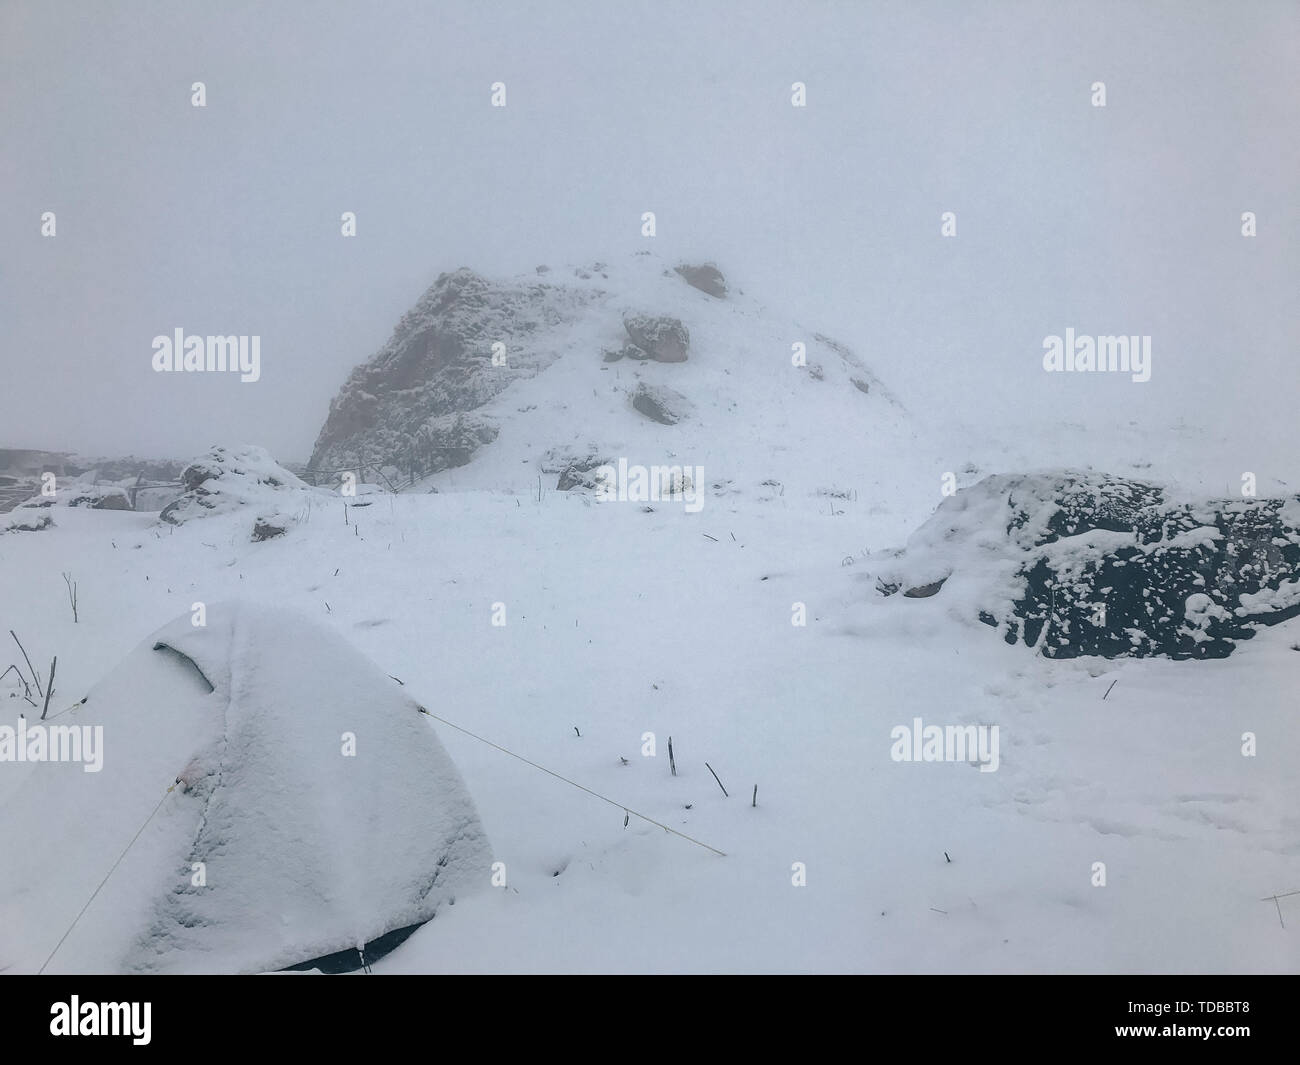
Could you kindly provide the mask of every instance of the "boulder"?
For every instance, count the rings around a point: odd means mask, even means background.
[[[185,468],[180,477],[187,490],[161,510],[159,517],[165,523],[179,525],[191,519],[213,513],[227,513],[252,504],[272,511],[279,509],[281,502],[295,497],[303,498],[313,490],[292,473],[279,464],[262,447],[247,445],[236,447],[217,446]]]
[[[634,345],[650,355],[655,361],[672,363],[686,361],[689,344],[689,330],[679,319],[666,316],[637,315],[625,316],[623,324]]]
[[[906,587],[906,597],[933,596],[946,583],[961,586],[959,603],[984,623],[997,628],[1007,642],[1037,646],[1046,657],[1065,658],[1083,655],[1186,658],[1224,658],[1260,627],[1300,615],[1300,498],[1199,501],[1171,499],[1159,485],[1100,473],[1069,471],[989,477],[950,496],[877,576],[877,589],[886,596]]]
[[[714,264],[708,263],[700,265],[680,264],[674,270],[680,275],[693,287],[711,296],[721,299],[725,298],[728,290],[724,277]]]
[[[635,409],[651,420],[667,425],[674,425],[688,415],[691,407],[689,400],[679,392],[665,386],[651,385],[641,382],[633,395],[632,404]]]

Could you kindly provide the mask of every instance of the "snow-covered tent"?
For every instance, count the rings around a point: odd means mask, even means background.
[[[79,761],[40,761],[33,718],[9,742],[23,741],[37,760],[4,763],[0,770],[26,774],[0,817],[0,969],[35,972],[54,951],[46,972],[252,972],[304,967],[344,971],[373,960],[463,893],[489,883],[491,856],[473,802],[428,719],[389,677],[338,636],[294,612],[245,603],[208,605],[205,619],[186,614],[147,640],[91,691],[84,704],[44,723],[46,740],[73,750],[69,733],[56,739],[49,729],[72,724],[87,743]],[[74,927],[74,920],[110,869],[104,885]]]

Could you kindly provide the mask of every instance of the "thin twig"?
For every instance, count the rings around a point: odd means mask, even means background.
[[[64,572],[62,575],[67,587],[68,595],[70,603],[74,616],[74,624],[78,622],[77,597],[77,583],[73,581],[69,572]]]
[[[41,720],[44,720],[47,712],[50,700],[54,690],[54,683],[57,664],[57,655],[52,659],[51,669],[48,686],[44,698],[44,706],[42,711]]]
[[[728,793],[715,772],[712,769],[706,761],[705,764],[706,766],[719,784],[719,785],[722,790],[725,797],[729,797]]]
[[[24,687],[26,695],[30,696],[30,686],[19,668],[15,664],[11,664],[3,673],[0,673],[0,680],[12,669],[18,676]]]
[[[10,631],[11,637],[15,640],[27,663],[29,670],[32,674],[39,694],[43,695],[39,674],[34,670],[23,646],[16,636],[15,632],[11,629]]]

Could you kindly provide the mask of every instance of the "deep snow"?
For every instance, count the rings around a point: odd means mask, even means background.
[[[368,508],[318,507],[281,539],[251,544],[243,514],[219,515],[172,529],[143,514],[66,510],[55,529],[0,538],[0,629],[16,628],[36,660],[59,654],[58,710],[75,701],[150,630],[200,601],[239,597],[302,609],[405,683],[400,690],[459,725],[728,853],[722,859],[613,808],[454,730],[431,724],[462,773],[507,881],[446,910],[376,967],[378,971],[1290,971],[1299,955],[1268,896],[1300,886],[1299,802],[1291,679],[1298,663],[1290,623],[1261,634],[1224,662],[1043,660],[935,599],[879,598],[859,550],[897,544],[926,511],[890,499],[732,496],[687,515],[680,504],[588,503],[578,495],[460,491],[445,483],[441,494],[375,497]],[[892,762],[889,730],[918,716],[940,724],[1000,724],[1001,767],[990,774],[963,764]],[[0,896],[0,924],[46,940],[61,930],[71,889]],[[73,625],[59,572],[81,575],[80,624]],[[59,847],[52,819],[32,820],[32,846]],[[791,626],[793,602],[808,604],[808,627]],[[1239,753],[1244,731],[1259,736],[1256,758]],[[1107,887],[1092,887],[1092,864],[1107,863]],[[807,887],[792,886],[794,862],[806,863]],[[641,756],[645,732],[656,734],[657,756]],[[506,604],[505,627],[491,625],[494,603]],[[665,744],[672,735],[678,774],[670,775]],[[0,803],[17,778],[3,766]],[[89,860],[84,882],[92,885],[103,862]],[[703,763],[708,760],[729,790],[726,799]],[[0,700],[7,722],[24,703]],[[11,949],[0,966],[26,968]]]

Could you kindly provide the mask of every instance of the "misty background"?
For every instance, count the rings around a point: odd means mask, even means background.
[[[850,345],[909,407],[934,421],[985,424],[1008,436],[1040,434],[1044,462],[1087,462],[1088,455],[1059,454],[1047,427],[1068,420],[1097,428],[1135,421],[1156,434],[1181,423],[1220,431],[1247,469],[1280,470],[1297,455],[1300,123],[1300,10],[1295,3],[457,3],[90,3],[5,1],[0,22],[0,446],[187,458],[218,442],[261,443],[283,461],[304,461],[346,373],[384,344],[398,320],[440,272],[466,265],[488,276],[611,259],[648,247],[671,260],[715,260],[733,286]],[[1151,334],[1152,380],[1135,385],[1126,374],[1044,374],[1041,341],[1070,327],[1082,334]],[[180,327],[193,334],[260,334],[263,376],[153,373],[151,339]],[[57,212],[57,238],[40,236],[41,212]],[[957,212],[958,237],[940,237],[942,212]],[[490,107],[492,82],[506,82],[508,107]],[[1258,237],[1241,237],[1241,212],[1256,212]],[[793,81],[806,82],[808,107],[790,107]],[[656,212],[658,237],[640,236],[643,211]],[[340,236],[342,212],[356,212],[358,236]],[[1107,107],[1090,106],[1092,82],[1106,83]],[[207,107],[191,107],[192,82],[206,83]],[[789,359],[788,348],[754,356]]]

